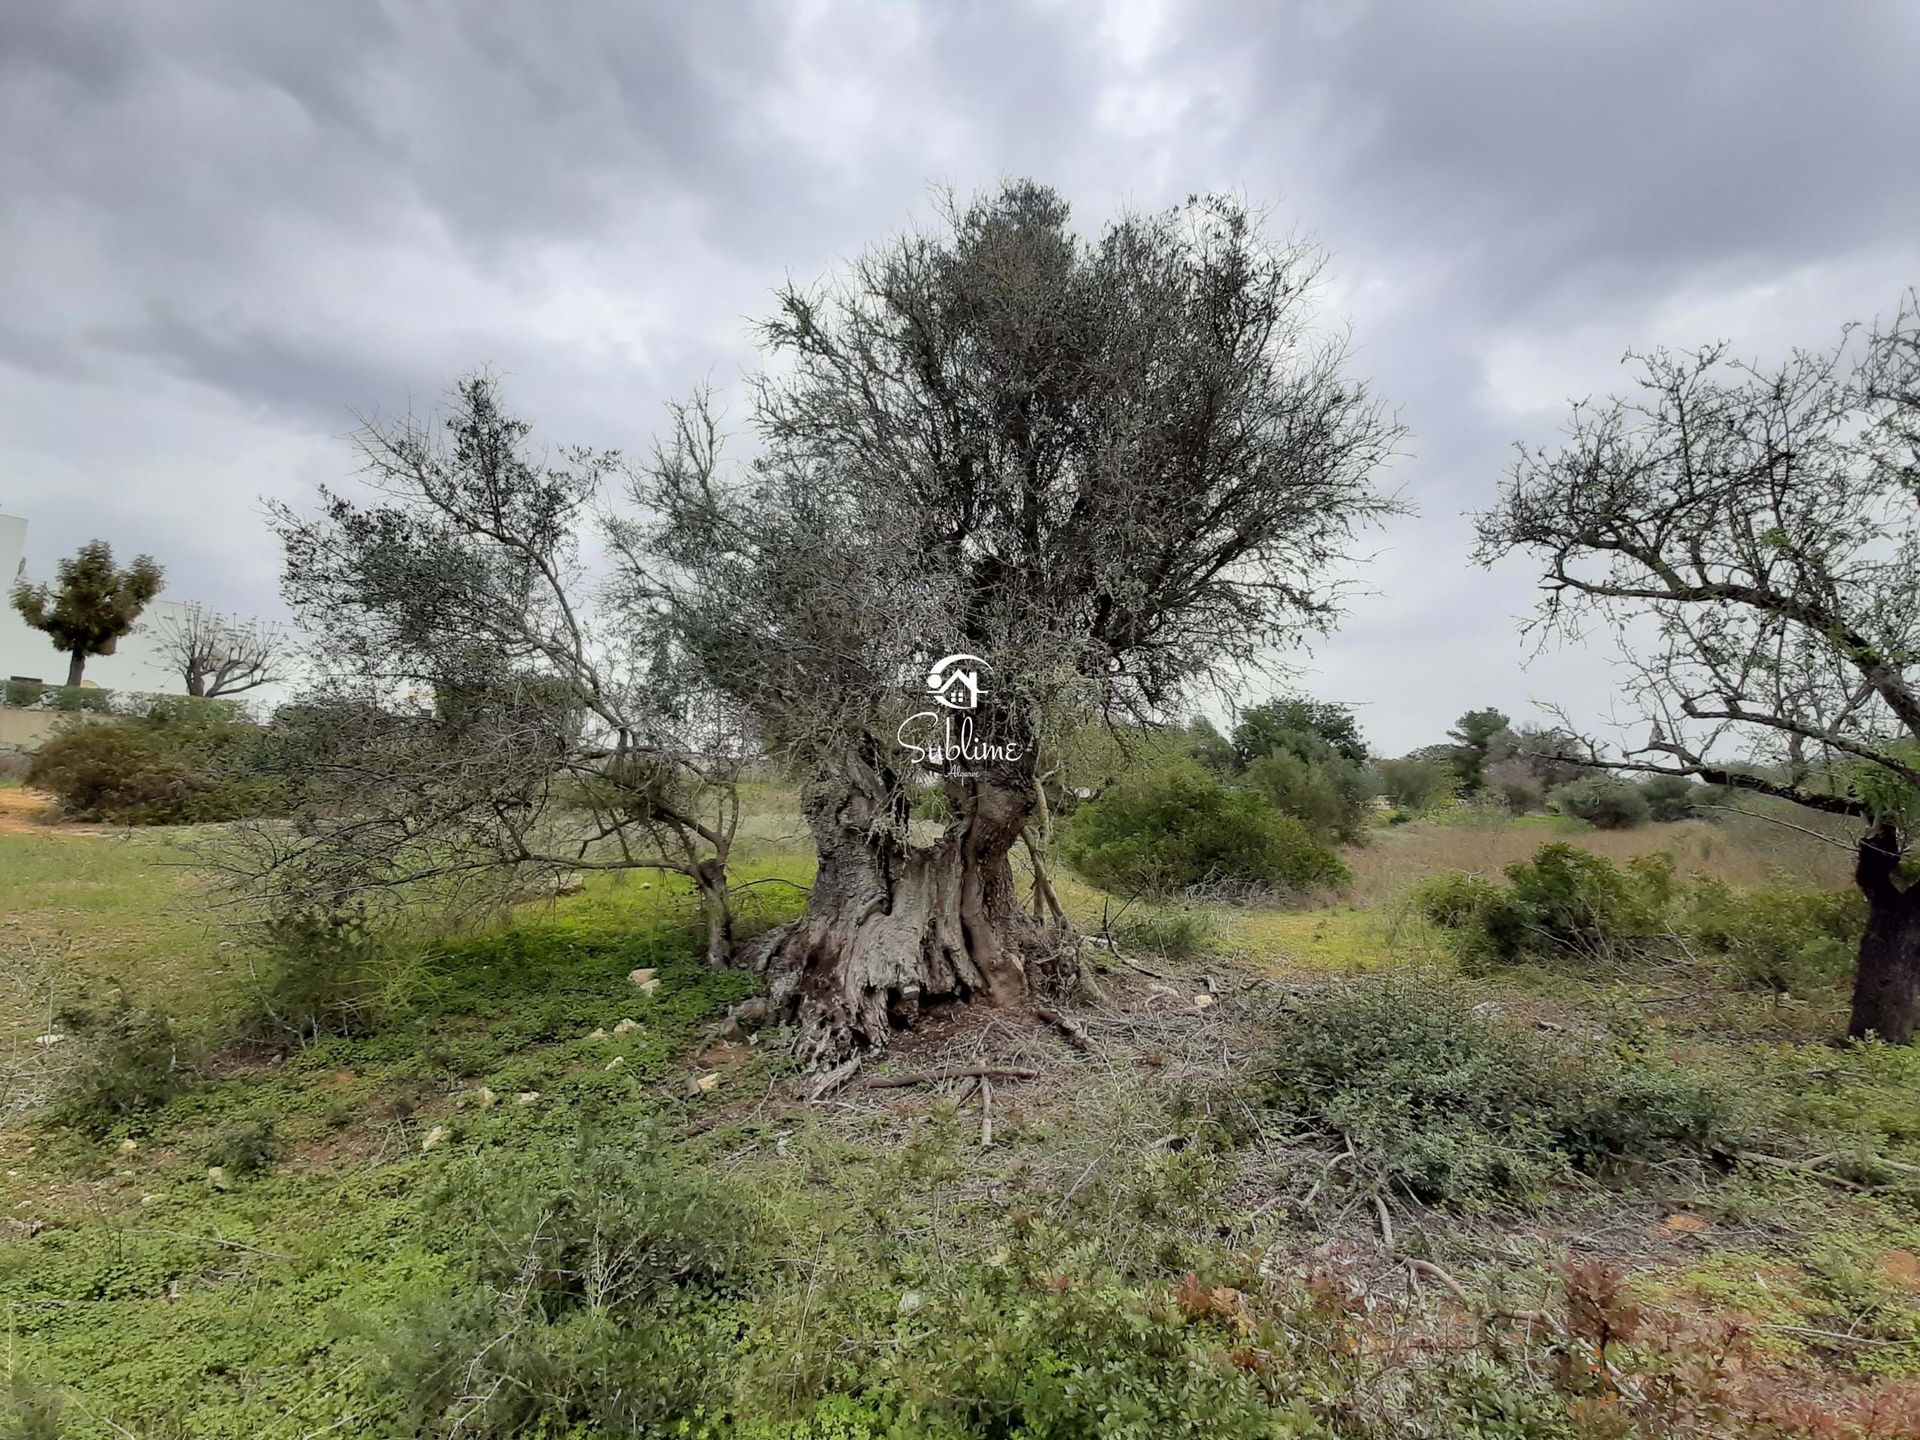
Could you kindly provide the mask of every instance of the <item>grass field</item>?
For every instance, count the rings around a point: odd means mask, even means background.
[[[302,1437],[520,1433],[796,1436],[1914,1434],[1920,1340],[1920,1065],[1911,1051],[1829,1047],[1840,992],[1783,1000],[1730,989],[1711,961],[1591,972],[1547,966],[1461,979],[1444,938],[1406,913],[1407,887],[1441,869],[1493,872],[1558,835],[1618,857],[1666,847],[1689,869],[1742,885],[1835,879],[1823,848],[1704,824],[1595,836],[1522,825],[1417,823],[1382,832],[1354,857],[1354,888],[1323,907],[1212,909],[1198,954],[1133,954],[1100,975],[1106,1004],[1075,1011],[1091,1043],[1083,1053],[1026,1015],[947,1014],[904,1041],[882,1072],[981,1062],[1035,1070],[1035,1079],[849,1089],[812,1106],[795,1093],[776,1044],[720,1044],[713,1026],[755,977],[706,972],[684,889],[673,881],[595,878],[585,895],[527,910],[501,930],[420,944],[390,958],[383,1009],[356,1032],[299,1046],[260,1030],[255,953],[223,928],[172,837],[13,825],[0,834],[6,1127],[0,1134],[0,1301],[5,1310],[0,1436]],[[1264,1098],[1293,1072],[1287,1027],[1379,975],[1461,997],[1531,1044],[1588,1047],[1605,1076],[1638,1065],[1721,1113],[1713,1145],[1571,1175],[1541,1197],[1454,1205],[1340,1178],[1373,1116],[1354,1110],[1345,1149]],[[68,1084],[93,1043],[62,1015],[113,998],[171,1018],[179,1083],[163,1102],[67,1126],[26,1110]],[[595,1249],[645,1213],[645,1253],[671,1242],[697,1258],[636,1300],[605,1279],[634,1260]],[[745,874],[807,878],[776,816],[760,821]],[[1088,926],[1113,907],[1066,877],[1066,904]],[[757,925],[793,911],[795,891],[759,889]],[[542,1270],[546,1228],[583,1248]],[[530,1234],[532,1247],[503,1266],[485,1256]],[[1594,1342],[1595,1314],[1620,1333]]]

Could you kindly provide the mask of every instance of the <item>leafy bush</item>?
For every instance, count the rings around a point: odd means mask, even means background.
[[[115,692],[93,686],[75,686],[53,685],[31,680],[7,680],[0,692],[0,702],[10,707],[47,709],[65,712],[80,712],[106,714],[113,710],[117,697]]]
[[[1140,1189],[1131,1176],[1112,1191],[1125,1210],[1073,1216],[1017,1215],[995,1238],[993,1259],[932,1259],[921,1246],[894,1243],[904,1198],[897,1181],[886,1195],[869,1191],[868,1230],[841,1236],[866,1250],[858,1256],[829,1242],[826,1261],[763,1292],[743,1344],[737,1408],[752,1420],[733,1433],[759,1440],[907,1440],[1159,1440],[1163,1438],[1325,1436],[1297,1402],[1293,1375],[1276,1384],[1253,1362],[1252,1347],[1274,1351],[1289,1343],[1281,1326],[1264,1323],[1242,1291],[1203,1281],[1167,1254],[1168,1241],[1141,1247],[1162,1257],[1139,1274],[1114,1255],[1159,1218],[1157,1188]]]
[[[1591,962],[1611,962],[1644,953],[1654,939],[1668,931],[1668,912],[1676,893],[1672,859],[1664,854],[1639,857],[1622,866],[1564,841],[1543,845],[1531,859],[1507,866],[1505,885],[1461,873],[1436,875],[1415,888],[1410,899],[1418,914],[1455,934],[1466,959],[1502,964],[1530,956],[1549,958],[1571,956]]]
[[[132,824],[163,824],[183,822],[191,814],[200,788],[190,767],[173,755],[144,727],[112,722],[80,725],[50,738],[36,754],[26,777],[28,784],[53,794],[63,814],[73,819],[117,821]]]
[[[1410,903],[1417,914],[1454,934],[1462,950],[1472,958],[1494,961],[1515,959],[1527,948],[1529,916],[1513,901],[1510,890],[1498,882],[1462,872],[1444,872],[1422,882],[1410,892]]]
[[[68,1011],[66,1021],[82,1042],[80,1058],[62,1078],[49,1109],[50,1118],[92,1135],[103,1135],[122,1119],[165,1103],[181,1089],[178,1042],[171,1019],[161,1014],[133,1007],[122,998],[104,1016],[85,1011]]]
[[[1189,721],[1184,728],[1185,751],[1186,757],[1211,773],[1224,777],[1235,773],[1240,767],[1240,758],[1231,742],[1204,716],[1198,716]]]
[[[1352,843],[1365,831],[1372,790],[1362,767],[1335,754],[1321,741],[1317,747],[1323,754],[1303,754],[1300,748],[1277,748],[1251,762],[1245,770],[1245,784],[1267,796],[1281,812],[1302,821],[1318,837]]]
[[[1707,795],[1707,787],[1680,776],[1653,776],[1640,786],[1641,793],[1648,805],[1651,819],[1657,822],[1673,822],[1691,818]]]
[[[1201,1440],[1260,1440],[1297,1432],[1273,1407],[1261,1387],[1229,1357],[1236,1337],[1225,1322],[1111,1278],[991,1273],[934,1293],[900,1338],[901,1352],[891,1363],[897,1390],[920,1400],[900,1419],[915,1423],[907,1434],[961,1437],[1017,1436],[1043,1440]]]
[[[1368,760],[1368,749],[1360,733],[1358,719],[1350,708],[1334,702],[1320,702],[1301,695],[1277,697],[1243,711],[1233,731],[1231,743],[1242,766],[1278,750],[1295,750],[1313,757],[1319,751],[1360,766]],[[1301,750],[1302,739],[1311,743],[1311,750]]]
[[[377,1337],[386,1379],[409,1411],[412,1433],[485,1437],[602,1433],[648,1437],[695,1433],[723,1402],[715,1393],[739,1331],[730,1309],[758,1261],[764,1217],[744,1193],[673,1165],[660,1155],[660,1137],[642,1134],[622,1141],[594,1134],[559,1163],[493,1160],[456,1174],[432,1203],[432,1219],[451,1237],[461,1274],[454,1288],[417,1298],[400,1326]]]
[[[257,771],[261,733],[225,701],[160,696],[147,702],[140,714],[73,726],[48,740],[35,757],[26,781],[54,795],[62,812],[72,818],[131,824],[166,824],[220,821],[276,812],[282,800],[277,786]]]
[[[1805,996],[1847,979],[1853,970],[1866,920],[1865,899],[1856,891],[1736,892],[1719,880],[1703,879],[1691,889],[1682,922],[1691,939],[1726,956],[1739,980],[1756,988]]]
[[[1552,791],[1549,798],[1552,805],[1562,813],[1584,821],[1599,829],[1627,829],[1647,823],[1651,816],[1649,800],[1639,787],[1609,776],[1593,775],[1561,786]]]
[[[0,1391],[0,1440],[59,1440],[69,1432],[64,1418],[65,1400],[60,1391],[31,1379],[23,1370],[15,1370],[7,1379],[6,1388]]]
[[[254,1001],[263,1030],[309,1042],[327,1036],[367,1035],[395,999],[408,969],[401,949],[361,911],[296,911],[274,917],[261,928],[263,957],[254,970]]]
[[[206,1164],[220,1167],[228,1176],[239,1178],[269,1170],[279,1157],[280,1145],[275,1122],[270,1119],[255,1119],[235,1122],[216,1133],[205,1147],[202,1157]]]
[[[1381,792],[1399,811],[1416,814],[1432,809],[1453,795],[1458,782],[1451,767],[1435,761],[1407,758],[1380,762],[1375,769]]]
[[[1727,1121],[1714,1092],[1660,1059],[1548,1041],[1482,1012],[1465,992],[1435,979],[1393,977],[1348,988],[1279,1022],[1259,1084],[1264,1099],[1298,1128],[1355,1152],[1340,1170],[1343,1185],[1465,1209],[1538,1204],[1552,1185],[1575,1173],[1596,1173],[1617,1162],[1648,1162],[1704,1153],[1723,1135]]]
[[[1166,895],[1196,886],[1224,885],[1294,892],[1341,885],[1349,878],[1345,865],[1299,821],[1280,813],[1264,795],[1229,788],[1197,767],[1183,766],[1126,779],[1098,799],[1081,806],[1063,829],[1061,850],[1070,865],[1093,884],[1120,894]]]
[[[1510,813],[1518,815],[1538,810],[1545,804],[1546,789],[1520,759],[1509,759],[1487,766],[1484,773],[1485,787],[1499,798]]]
[[[1637,857],[1618,867],[1606,858],[1562,841],[1543,845],[1531,860],[1515,862],[1505,870],[1513,902],[1528,918],[1528,931],[1544,949],[1609,960],[1664,930],[1665,914],[1675,892],[1673,860],[1663,853]]]

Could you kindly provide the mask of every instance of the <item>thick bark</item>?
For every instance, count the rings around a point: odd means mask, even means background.
[[[1867,835],[1860,845],[1855,878],[1869,905],[1868,924],[1861,943],[1849,1030],[1852,1039],[1871,1035],[1895,1044],[1913,1043],[1920,1030],[1920,885],[1902,884],[1898,875],[1901,850],[1897,831],[1884,824]]]
[[[70,688],[79,686],[82,682],[87,655],[84,650],[75,650],[70,653],[69,668],[66,683],[66,687]]]
[[[1058,988],[1077,971],[1077,961],[1057,932],[1037,922],[1020,904],[1010,857],[1032,808],[1030,790],[969,782],[958,818],[929,846],[912,846],[899,825],[874,825],[870,808],[855,794],[809,803],[819,863],[807,914],[752,945],[747,959],[770,973],[775,999],[791,1008],[801,1028],[801,1059],[812,1064],[832,1063],[855,1051],[884,1049],[894,1029],[912,1024],[928,1006],[948,1000],[980,1000],[1004,1008]]]

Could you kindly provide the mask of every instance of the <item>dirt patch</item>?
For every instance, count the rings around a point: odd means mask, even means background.
[[[0,788],[0,834],[58,834],[64,836],[115,836],[125,834],[124,830],[108,825],[61,821],[52,795],[37,790],[10,786]]]
[[[42,792],[25,788],[0,787],[0,833],[29,833],[43,829],[57,822],[52,797]]]

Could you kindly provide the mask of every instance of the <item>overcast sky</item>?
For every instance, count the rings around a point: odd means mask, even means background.
[[[1379,534],[1367,594],[1313,660],[1312,690],[1359,707],[1370,738],[1391,754],[1431,740],[1469,706],[1560,701],[1593,718],[1608,710],[1604,654],[1528,655],[1513,622],[1532,602],[1525,568],[1470,569],[1466,513],[1489,497],[1515,440],[1550,441],[1571,397],[1619,388],[1625,348],[1726,338],[1759,357],[1831,341],[1843,321],[1889,314],[1920,271],[1920,6],[1904,3],[1437,3],[1276,5],[528,3],[10,2],[0,11],[0,510],[29,517],[33,571],[95,535],[167,564],[170,598],[276,614],[278,558],[261,525],[261,497],[299,499],[349,473],[353,415],[430,404],[462,370],[489,363],[545,439],[644,449],[666,399],[709,377],[724,387],[752,362],[746,326],[785,275],[807,278],[930,214],[930,186],[972,189],[1028,174],[1061,188],[1089,232],[1118,207],[1162,207],[1198,190],[1235,190],[1333,252],[1327,307],[1352,323],[1356,363],[1411,427],[1410,455],[1390,476],[1420,512]]]

